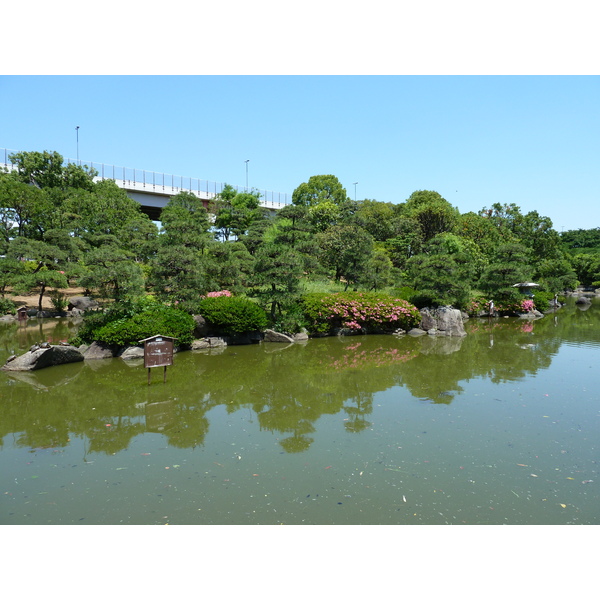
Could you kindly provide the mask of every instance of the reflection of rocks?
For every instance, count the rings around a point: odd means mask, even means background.
[[[54,346],[44,343],[44,347],[38,346],[32,346],[31,350],[20,356],[10,358],[2,368],[3,370],[12,371],[31,371],[62,364],[83,361],[83,356],[79,350],[72,346]]]
[[[448,306],[433,308],[424,308],[420,310],[422,319],[421,328],[426,331],[434,329],[444,335],[453,336],[465,336],[466,334],[460,310]]]
[[[446,355],[451,354],[460,350],[464,339],[464,337],[436,336],[426,336],[421,341],[421,346],[420,350],[422,354],[428,354]]]
[[[78,367],[74,374],[71,369],[68,374],[56,377],[57,370],[48,370],[39,372],[21,371],[13,371],[7,374],[13,380],[25,383],[40,391],[48,391],[52,388],[69,384],[73,382],[78,376],[81,371]]]

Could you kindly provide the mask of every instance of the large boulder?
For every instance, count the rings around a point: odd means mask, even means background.
[[[466,334],[461,313],[458,309],[455,309],[449,306],[434,308],[424,308],[420,310],[422,320],[421,327],[424,331],[428,331],[434,329],[448,336],[465,336]]]
[[[31,350],[20,356],[10,358],[2,369],[8,371],[31,371],[66,363],[79,362],[84,360],[83,354],[78,349],[73,346],[49,345],[49,347],[40,347]]]
[[[117,353],[116,349],[106,344],[100,342],[94,341],[88,348],[83,355],[86,360],[102,359],[109,358],[113,358]]]
[[[84,296],[76,296],[69,298],[68,306],[68,310],[77,309],[79,311],[83,311],[95,309],[99,308],[97,301],[90,297]]]
[[[128,360],[144,358],[145,354],[145,351],[143,347],[135,346],[130,346],[122,351],[119,355],[122,360]]]
[[[210,334],[209,328],[207,324],[205,319],[200,315],[192,315],[195,322],[194,337],[196,339],[200,339],[205,337]]]
[[[287,335],[270,329],[266,329],[264,333],[264,342],[289,343],[294,343],[294,339]]]

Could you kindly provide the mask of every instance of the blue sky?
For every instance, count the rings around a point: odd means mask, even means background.
[[[496,202],[518,204],[524,213],[533,210],[551,218],[556,230],[600,227],[600,195],[598,184],[600,125],[600,80],[599,76],[69,76],[0,76],[0,112],[5,115],[0,131],[0,147],[12,150],[56,150],[65,157],[76,158],[77,138],[75,127],[79,126],[79,157],[84,160],[245,186],[247,158],[249,187],[289,194],[312,175],[336,174],[351,197],[364,198],[401,203],[416,189],[435,190],[462,212],[477,211]]]

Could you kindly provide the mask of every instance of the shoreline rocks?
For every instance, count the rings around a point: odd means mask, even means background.
[[[57,365],[84,361],[84,356],[75,346],[49,345],[46,347],[34,347],[24,354],[19,356],[9,357],[5,365],[0,368],[6,371],[31,371]]]

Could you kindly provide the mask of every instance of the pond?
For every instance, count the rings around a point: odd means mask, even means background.
[[[571,303],[558,311],[534,322],[517,319],[472,319],[466,323],[466,338],[371,336],[313,339],[293,345],[267,344],[177,353],[163,383],[163,369],[153,369],[150,385],[142,361],[100,360],[57,366],[37,372],[0,372],[0,524],[313,524],[348,525],[435,524],[600,524],[599,462],[600,400],[597,388],[597,367],[600,357],[600,308],[596,299],[586,311]],[[65,320],[30,320],[26,326],[0,323],[0,362],[43,339],[55,342],[73,335],[75,325]]]

